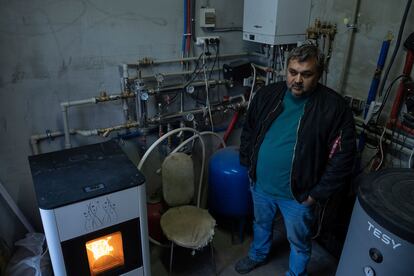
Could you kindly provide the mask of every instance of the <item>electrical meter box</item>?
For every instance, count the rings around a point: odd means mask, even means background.
[[[311,0],[244,0],[243,38],[244,40],[273,45],[292,44],[305,40],[306,36],[306,30],[309,24],[311,5]]]

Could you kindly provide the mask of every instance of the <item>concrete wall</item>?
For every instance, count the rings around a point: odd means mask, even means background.
[[[98,95],[100,91],[105,90],[111,93],[120,93],[120,77],[118,65],[122,63],[130,63],[147,56],[162,59],[178,58],[181,54],[181,43],[183,24],[183,0],[170,0],[134,1],[130,0],[112,1],[81,0],[63,1],[34,1],[3,1],[0,6],[0,179],[12,197],[32,223],[40,230],[41,226],[27,159],[31,152],[29,141],[30,135],[37,133],[43,133],[47,130],[62,130],[60,102],[87,98]],[[119,102],[105,104],[88,108],[74,108],[70,110],[70,128],[92,128],[110,126],[123,122],[121,106]],[[219,16],[218,23],[222,27],[241,26],[243,9],[241,0],[224,1],[210,1],[210,5],[215,7]],[[10,244],[22,236],[24,230],[4,201],[0,199],[0,236]],[[243,49],[240,33],[226,33],[222,35],[222,53],[232,53],[239,52]],[[41,152],[63,149],[63,139],[41,143]],[[74,145],[102,141],[98,139],[74,139]],[[199,6],[208,4],[204,1],[197,1]]]
[[[93,97],[103,90],[113,93],[119,93],[119,63],[132,62],[148,55],[160,59],[180,57],[183,3],[179,0],[167,0],[138,1],[126,0],[116,1],[76,0],[55,2],[35,0],[30,1],[3,1],[0,6],[0,179],[29,220],[40,230],[40,223],[27,158],[31,153],[29,138],[31,134],[62,129],[59,102]],[[345,93],[365,98],[375,66],[381,43],[387,31],[397,34],[405,0],[363,0],[360,7],[359,30],[355,37],[355,44],[345,88]],[[335,40],[328,85],[336,87],[342,66],[345,44],[348,32],[343,23],[343,17],[351,17],[353,1],[327,0],[313,0],[312,19],[317,18],[338,24],[338,33]],[[91,128],[109,126],[123,122],[120,103],[109,103],[91,108],[77,108],[70,111],[70,127]],[[199,6],[208,5],[217,9],[219,27],[242,26],[243,0],[216,1],[197,1]],[[0,198],[0,236],[10,244],[25,232],[4,202]],[[242,42],[240,33],[226,33],[222,35],[222,53],[240,52],[247,44]],[[42,143],[41,148],[44,152],[63,148],[63,138]],[[390,76],[390,80],[401,72],[403,56],[400,51]],[[405,34],[413,31],[414,17],[411,9]],[[91,143],[100,139],[80,139],[74,139],[74,144]]]
[[[368,0],[361,0],[360,3],[358,17],[358,30],[355,34],[354,38],[353,49],[350,62],[348,69],[349,73],[345,79],[344,89],[343,93],[366,99],[369,88],[376,66],[382,43],[389,31],[394,35],[394,39],[391,43],[386,66],[390,60],[391,55],[395,45],[400,24],[407,1],[403,0],[382,0],[378,1]],[[313,9],[311,23],[317,18],[337,24],[338,32],[335,38],[333,54],[330,65],[330,72],[328,76],[328,85],[336,89],[337,87],[344,60],[344,52],[348,37],[349,31],[344,23],[345,18],[352,19],[353,9],[357,0],[348,1],[332,0],[313,0]],[[391,80],[401,74],[405,57],[405,51],[402,51],[402,44],[400,50],[396,58],[388,79]],[[414,31],[414,7],[411,7],[408,16],[402,42],[406,39],[408,35]]]

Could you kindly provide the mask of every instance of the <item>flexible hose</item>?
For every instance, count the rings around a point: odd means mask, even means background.
[[[254,89],[256,78],[256,69],[254,65],[252,63],[251,66],[253,70],[253,80],[251,89],[249,97],[247,109],[249,109],[249,107],[253,98]]]
[[[224,138],[221,137],[221,136],[214,132],[210,131],[204,131],[199,133],[202,135],[210,135],[214,136],[219,139],[219,140],[223,147],[226,147],[226,144]]]
[[[407,17],[412,1],[413,0],[408,0],[405,9],[404,14],[402,18],[400,26],[396,44],[390,61],[389,65],[388,65],[384,75],[383,81],[381,83],[379,90],[378,89],[380,98],[381,97],[390,71],[393,64],[395,60],[395,58],[398,52],[402,37],[403,32],[404,30],[405,24]]]
[[[233,116],[231,122],[230,122],[228,127],[225,133],[223,139],[225,143],[232,132],[237,122],[239,115],[239,111],[236,111]]]

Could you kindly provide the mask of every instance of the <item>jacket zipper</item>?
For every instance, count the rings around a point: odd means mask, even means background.
[[[293,151],[293,156],[291,164],[290,180],[290,184],[289,186],[291,195],[295,201],[299,202],[295,197],[293,194],[292,188],[292,184],[293,168],[294,163],[296,155],[296,149],[298,138],[299,131],[302,121],[303,115],[302,115],[299,120],[298,126],[296,132],[296,138]]]
[[[259,138],[260,138],[263,133],[262,129],[263,125],[262,126],[254,144],[254,145],[253,149],[251,153],[250,160],[253,160],[253,156],[258,143]],[[280,105],[282,101],[283,100],[279,100],[279,101],[274,109],[270,112],[269,112],[264,121],[265,123],[268,118],[269,118],[270,114],[274,113]]]

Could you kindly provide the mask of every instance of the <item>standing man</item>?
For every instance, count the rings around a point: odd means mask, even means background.
[[[324,57],[316,46],[306,44],[292,50],[288,58],[287,77],[286,82],[280,82],[261,88],[252,100],[241,136],[240,155],[240,162],[249,168],[249,174],[252,184],[251,189],[254,207],[254,236],[248,255],[236,263],[235,270],[242,274],[247,273],[266,262],[272,241],[272,224],[276,213],[279,209],[285,221],[286,230],[291,249],[289,261],[289,269],[286,275],[307,275],[306,268],[311,256],[312,235],[315,218],[314,210],[315,204],[324,202],[344,185],[351,175],[356,150],[355,129],[353,115],[343,98],[330,88],[318,83],[324,68]]]

